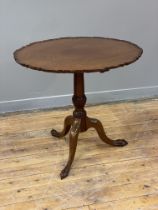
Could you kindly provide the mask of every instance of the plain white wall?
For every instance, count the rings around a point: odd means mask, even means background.
[[[145,87],[144,91],[150,90],[150,95],[155,95],[158,85],[158,73],[157,69],[158,63],[158,1],[156,0],[83,0],[27,0],[0,0],[0,105],[1,111],[5,111],[5,106],[13,101],[18,100],[22,101],[25,99],[52,96],[68,94],[72,94],[72,75],[68,74],[51,74],[33,71],[25,68],[15,63],[12,55],[15,49],[34,41],[52,38],[70,36],[99,36],[119,38],[135,42],[144,49],[144,55],[139,61],[132,65],[102,74],[98,73],[92,74],[86,74],[86,91],[90,92],[97,91],[109,91],[112,95],[114,90],[120,90],[119,94],[122,89],[128,89]],[[135,92],[129,92],[130,98],[135,98]],[[97,99],[100,102],[104,101],[103,96]],[[123,93],[119,99],[124,98]],[[63,99],[62,104],[66,104]],[[17,110],[23,108],[19,106]],[[52,105],[53,107],[53,98]]]

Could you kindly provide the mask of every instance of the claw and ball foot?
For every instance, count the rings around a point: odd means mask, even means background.
[[[60,175],[61,179],[63,179],[68,176],[72,163],[74,159],[77,145],[78,137],[80,129],[81,121],[80,119],[74,119],[74,120],[71,127],[69,135],[69,156],[68,161],[65,167],[61,172]]]
[[[71,127],[71,125],[73,121],[73,116],[70,116],[66,117],[66,118],[64,122],[64,127],[62,131],[60,132],[59,132],[54,129],[51,130],[51,135],[55,137],[60,138],[64,137],[69,131]]]
[[[88,128],[95,128],[95,129],[97,132],[102,141],[110,145],[114,146],[118,146],[122,147],[127,145],[129,143],[126,140],[122,139],[113,140],[108,137],[105,133],[104,129],[101,122],[100,121],[96,119],[88,118],[87,120],[87,124]]]

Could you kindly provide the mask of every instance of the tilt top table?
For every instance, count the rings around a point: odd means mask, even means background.
[[[113,140],[108,137],[107,136],[101,123],[99,120],[88,117],[84,108],[86,102],[86,98],[84,88],[84,73],[105,72],[112,69],[133,63],[142,55],[143,51],[140,47],[130,42],[114,39],[99,37],[73,37],[69,38],[62,38],[42,41],[40,42],[36,42],[21,48],[14,53],[14,57],[17,63],[21,64],[21,65],[31,69],[53,73],[74,73],[74,94],[72,99],[75,109],[71,116],[66,117],[63,130],[59,132],[53,129],[51,132],[52,136],[58,137],[59,138],[65,136],[69,131],[69,156],[68,161],[65,167],[60,174],[61,179],[62,179],[68,176],[75,155],[79,133],[87,131],[91,127],[96,130],[101,140],[106,143],[113,146],[124,146],[128,144],[124,139]]]

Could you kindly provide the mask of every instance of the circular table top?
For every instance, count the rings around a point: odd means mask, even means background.
[[[72,37],[70,38],[63,38],[48,40],[32,43],[15,51],[14,53],[14,57],[17,63],[29,68],[42,71],[61,73],[70,73],[93,72],[103,72],[115,68],[130,64],[136,61],[142,54],[143,50],[135,44],[130,42],[121,40],[99,37]]]

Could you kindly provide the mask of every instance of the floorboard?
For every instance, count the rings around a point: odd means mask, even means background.
[[[100,119],[102,122],[108,135],[112,138],[125,138],[129,143],[127,147],[121,148],[112,147],[103,143],[99,138],[93,128],[80,135],[78,145],[76,156],[69,177],[64,180],[60,180],[59,174],[66,162],[68,154],[68,137],[60,139],[56,139],[50,135],[51,128],[62,129],[63,118],[72,113],[72,108],[57,110],[51,110],[12,114],[0,115],[0,210],[154,210],[158,210],[158,108],[158,99],[141,101],[92,106],[86,108],[89,116]]]

